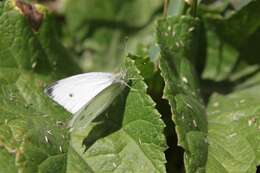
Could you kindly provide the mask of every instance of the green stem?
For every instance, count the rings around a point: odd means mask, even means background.
[[[197,2],[198,4],[197,0],[193,0],[192,3],[191,12],[193,17],[196,17],[197,7]]]
[[[164,12],[163,13],[164,17],[167,17],[168,11],[168,5],[169,1],[168,3],[169,0],[164,0]]]

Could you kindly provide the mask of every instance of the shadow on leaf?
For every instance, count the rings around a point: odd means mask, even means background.
[[[86,152],[98,139],[103,138],[117,131],[122,127],[122,123],[124,115],[126,100],[128,94],[130,90],[129,88],[125,88],[123,92],[118,96],[115,99],[111,105],[111,106],[96,118],[92,121],[97,124],[96,126],[92,128],[87,137],[86,136],[82,142],[82,145],[86,147],[85,148],[84,152]]]

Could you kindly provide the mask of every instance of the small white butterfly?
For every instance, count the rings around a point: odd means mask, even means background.
[[[74,114],[72,119],[69,124],[70,127],[79,127],[84,128],[90,122],[107,108],[111,104],[115,97],[119,95],[127,84],[126,77],[126,73],[118,73],[118,74],[99,72],[90,72],[69,77],[55,82],[45,89],[45,93],[56,102],[62,106],[67,110],[73,114]],[[81,115],[80,113],[84,110],[84,111]]]

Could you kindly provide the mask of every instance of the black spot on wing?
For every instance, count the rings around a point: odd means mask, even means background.
[[[45,91],[45,93],[49,96],[53,97],[52,92],[53,94],[53,88],[51,86],[50,88],[46,88]]]
[[[53,97],[54,97],[53,92],[54,90],[54,86],[58,84],[58,82],[54,82],[54,83],[47,87],[44,91],[48,96]]]

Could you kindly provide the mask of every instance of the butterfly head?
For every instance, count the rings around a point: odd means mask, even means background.
[[[118,82],[123,84],[128,83],[128,81],[127,72],[125,71],[120,71],[120,72],[115,74],[115,82]]]

